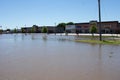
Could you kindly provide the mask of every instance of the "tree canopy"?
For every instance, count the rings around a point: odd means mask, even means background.
[[[2,31],[4,30],[0,29],[0,33],[4,32]]]
[[[98,32],[97,31],[97,27],[96,24],[91,24],[90,31],[94,37],[94,33]]]
[[[42,33],[47,33],[48,31],[47,27],[44,26],[42,29]]]
[[[17,29],[15,27],[14,29],[14,33],[17,33]]]
[[[74,25],[76,23],[70,22],[69,22],[65,25]]]
[[[35,33],[35,30],[33,26],[31,29],[31,33]]]
[[[33,25],[32,27],[39,27],[37,25]]]
[[[59,27],[60,27],[64,29],[65,30],[66,23],[60,23],[56,26]]]

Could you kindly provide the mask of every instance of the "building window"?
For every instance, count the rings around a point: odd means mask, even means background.
[[[88,28],[90,26],[84,26],[84,28]]]
[[[76,28],[83,28],[80,26],[76,26]]]

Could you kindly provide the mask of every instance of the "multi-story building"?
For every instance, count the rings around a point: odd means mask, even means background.
[[[75,25],[66,25],[66,32],[75,33],[90,33],[91,23],[95,23],[96,24],[97,32],[98,34],[99,32],[99,25],[100,23],[96,21],[89,21],[91,22],[83,23],[75,23]],[[106,22],[101,22],[101,32],[104,33],[120,33],[120,23],[117,21],[104,21]]]

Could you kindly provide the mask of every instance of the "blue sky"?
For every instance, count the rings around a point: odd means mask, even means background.
[[[99,0],[0,0],[0,27],[1,25],[3,29],[9,28],[12,29],[17,27],[20,28],[26,25],[27,27],[31,26],[35,24],[41,26],[50,25],[52,26],[59,23],[64,22],[71,22],[71,21],[76,23],[81,22],[88,22],[91,20],[98,20],[98,5],[97,1]],[[115,20],[120,21],[120,0],[101,0],[102,16],[102,21],[108,21]]]

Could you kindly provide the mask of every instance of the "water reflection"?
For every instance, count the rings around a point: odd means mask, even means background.
[[[34,40],[35,38],[34,34],[31,34],[31,39]]]
[[[102,45],[100,43],[98,46],[98,67],[97,65],[98,69],[98,75],[99,79],[103,80],[103,78],[102,73],[103,75],[102,68],[102,64],[103,66],[102,61]]]
[[[14,34],[14,41],[18,40],[17,39],[17,34]]]
[[[47,34],[43,34],[42,38],[45,42],[47,39]]]

